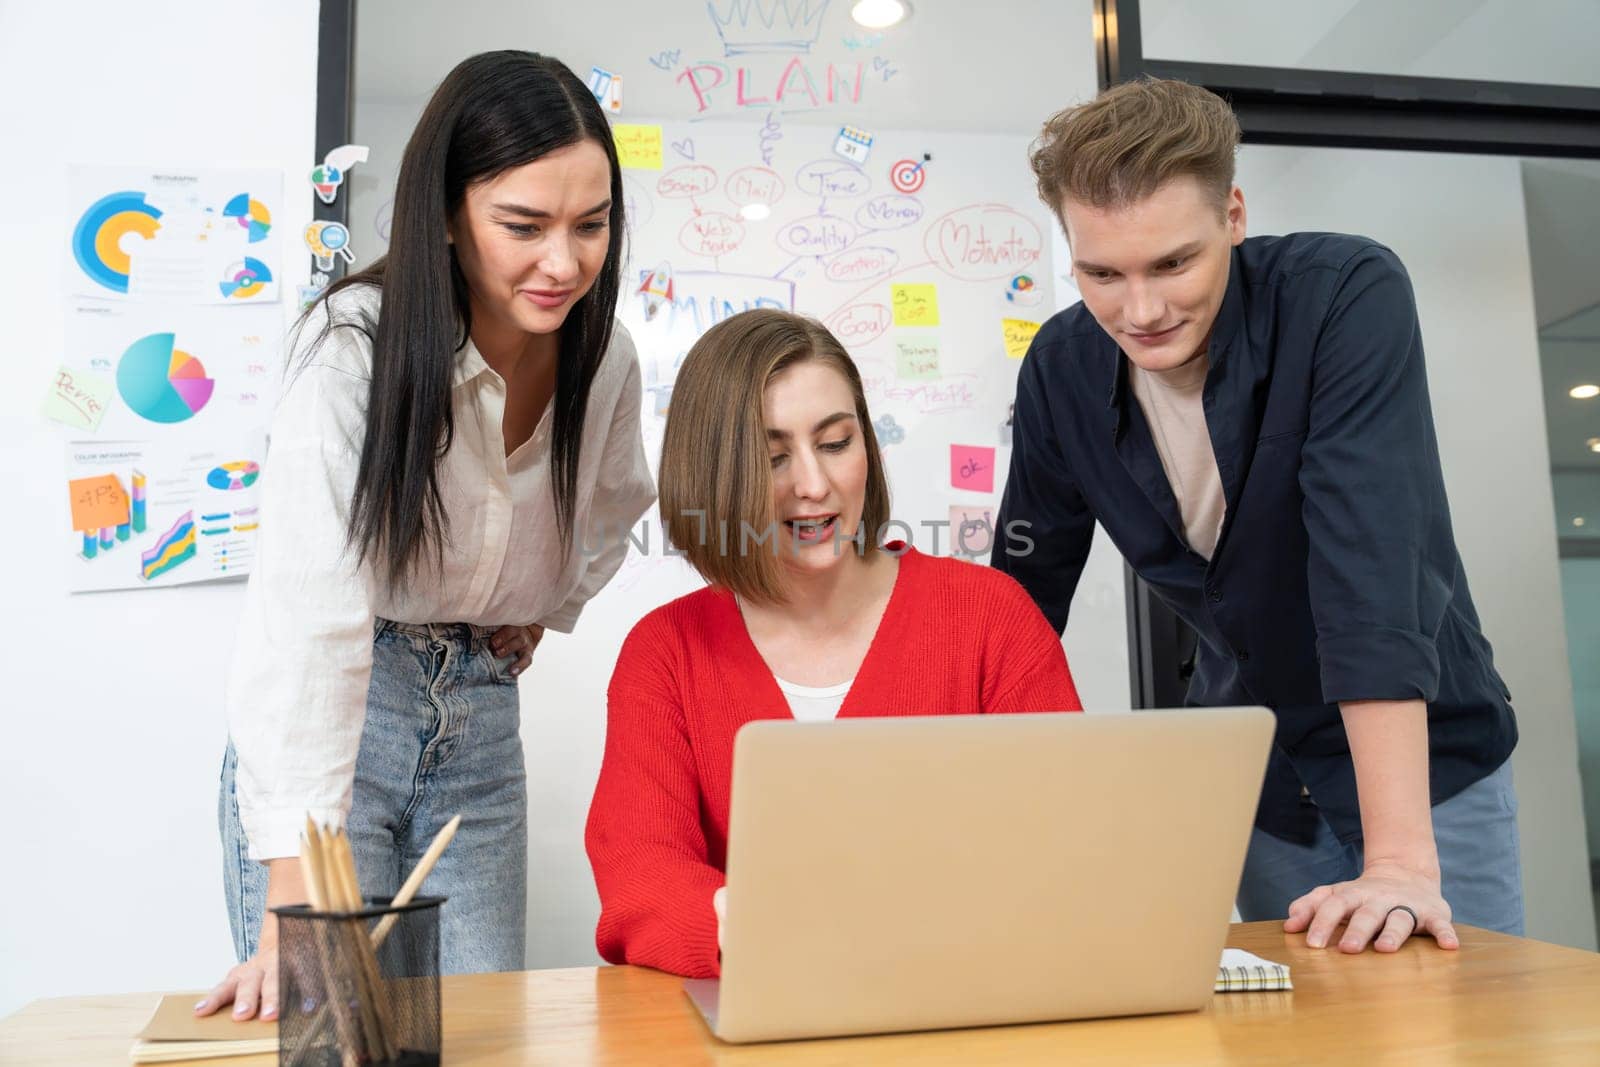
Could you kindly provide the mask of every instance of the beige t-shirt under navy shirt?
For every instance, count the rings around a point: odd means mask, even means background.
[[[1203,387],[1210,363],[1207,353],[1185,364],[1165,371],[1147,371],[1130,362],[1130,384],[1150,426],[1152,436],[1180,512],[1189,547],[1209,561],[1213,554],[1225,513],[1225,499],[1202,405]]]

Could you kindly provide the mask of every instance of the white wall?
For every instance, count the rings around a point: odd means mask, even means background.
[[[64,592],[66,508],[61,428],[38,413],[63,344],[62,267],[73,223],[62,187],[71,162],[283,168],[288,196],[277,223],[297,235],[310,219],[312,195],[303,178],[313,162],[317,17],[316,0],[290,0],[254,7],[245,21],[201,0],[163,0],[138,4],[0,4],[0,133],[7,165],[0,168],[0,198],[11,205],[0,277],[10,387],[0,391],[0,471],[13,512],[0,528],[0,556],[10,564],[0,638],[7,688],[1,701],[0,801],[9,839],[0,875],[0,1016],[41,995],[209,987],[232,962],[215,822],[217,777],[225,736],[220,694],[243,586],[238,583],[68,597]],[[284,288],[290,299],[305,279],[307,259],[297,238],[286,246]]]
[[[1521,172],[1517,159],[1438,154],[1247,146],[1241,153],[1238,180],[1245,193],[1251,233],[1328,230],[1366,234],[1392,247],[1407,265],[1416,291],[1441,454],[1454,527],[1472,592],[1499,668],[1513,694],[1521,738],[1513,760],[1520,810],[1528,936],[1593,949],[1595,942],[1559,574]]]

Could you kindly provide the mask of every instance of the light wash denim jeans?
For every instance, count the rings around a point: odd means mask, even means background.
[[[1507,760],[1499,769],[1431,809],[1442,874],[1442,894],[1452,909],[1452,921],[1515,935],[1523,934],[1524,918],[1516,799],[1513,787],[1511,761]],[[1243,921],[1283,919],[1291,902],[1316,887],[1358,878],[1364,864],[1361,843],[1342,844],[1324,820],[1319,819],[1315,840],[1305,845],[1287,842],[1257,829],[1253,830],[1237,902]]]
[[[492,629],[461,624],[399,624],[380,619],[375,627],[372,670],[348,827],[363,896],[392,896],[440,828],[458,812],[464,817],[458,832],[424,884],[423,894],[448,897],[441,911],[440,936],[442,974],[519,970],[525,966],[527,839],[526,780],[516,679],[508,673],[512,659],[496,660],[488,645]],[[267,877],[265,865],[249,859],[235,792],[236,756],[230,743],[223,762],[218,815],[223,847],[224,884],[236,951],[241,963],[254,954],[264,911]]]

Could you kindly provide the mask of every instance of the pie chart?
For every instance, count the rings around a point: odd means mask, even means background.
[[[136,414],[152,422],[170,424],[186,421],[205,407],[214,392],[215,382],[206,376],[205,368],[197,359],[175,347],[175,334],[159,333],[143,337],[129,346],[122,357],[117,370],[117,385],[121,397]]]

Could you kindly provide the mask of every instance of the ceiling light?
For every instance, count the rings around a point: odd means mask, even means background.
[[[1569,390],[1569,396],[1575,399],[1589,399],[1600,395],[1600,385],[1592,384],[1580,384]]]
[[[851,9],[851,17],[858,24],[869,29],[886,29],[899,23],[909,15],[909,4],[902,0],[858,0]]]
[[[1600,437],[1594,437],[1587,440],[1586,444],[1590,451],[1600,453]]]
[[[771,207],[764,203],[751,203],[742,206],[739,211],[740,215],[747,220],[756,221],[768,218],[771,214]]]
[[[1572,519],[1572,525],[1575,527],[1583,527],[1586,523],[1585,517],[1580,516]]]

